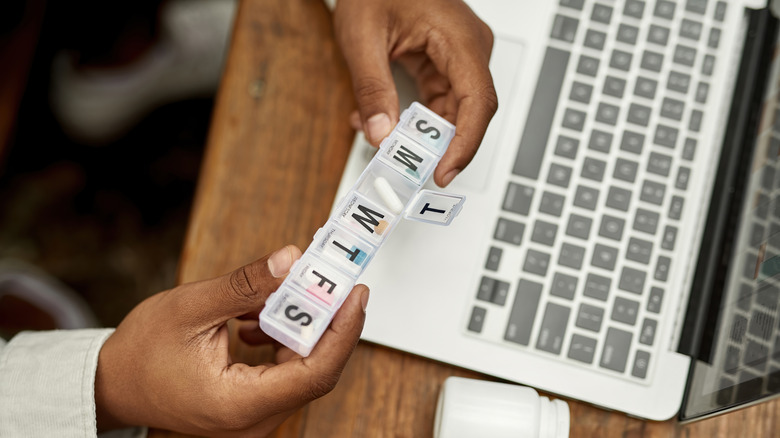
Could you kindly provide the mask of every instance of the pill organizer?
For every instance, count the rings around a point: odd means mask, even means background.
[[[402,218],[447,226],[460,210],[465,200],[463,196],[441,193],[421,188],[428,180],[455,133],[455,126],[415,101],[402,114],[399,122],[380,147],[352,188],[340,202],[325,225],[316,232],[312,242],[299,260],[295,262],[280,288],[269,297],[259,319],[261,329],[270,336],[302,356],[308,356],[370,261]]]

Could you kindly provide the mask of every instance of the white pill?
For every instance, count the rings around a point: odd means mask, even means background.
[[[386,179],[382,177],[377,177],[373,184],[375,189],[387,208],[396,215],[401,213],[403,211],[404,205],[393,189],[392,187]]]

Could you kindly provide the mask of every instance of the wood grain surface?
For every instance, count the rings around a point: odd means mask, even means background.
[[[290,242],[305,249],[315,232],[326,221],[354,133],[348,125],[348,114],[355,108],[348,73],[333,38],[329,12],[320,0],[243,0],[239,8],[229,57],[217,102],[192,215],[180,263],[179,282],[188,282],[226,273]],[[334,391],[301,409],[276,430],[273,437],[432,437],[436,398],[443,381],[450,375],[489,379],[485,376],[380,346],[360,342]],[[777,437],[777,420],[780,416],[780,400],[766,403],[714,418],[684,425],[673,422],[646,422],[570,400],[572,437]],[[233,355],[252,364],[262,359],[264,352],[247,348],[234,341]],[[171,432],[152,430],[150,437],[181,436]]]

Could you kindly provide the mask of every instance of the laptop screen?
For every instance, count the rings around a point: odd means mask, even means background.
[[[766,400],[780,394],[780,65],[780,42],[775,31],[776,25],[772,23],[766,33],[771,57],[762,67],[766,85],[754,101],[754,116],[744,137],[750,140],[735,146],[743,167],[736,178],[739,195],[734,194],[729,219],[721,232],[729,242],[720,256],[716,283],[723,294],[712,300],[711,317],[700,330],[703,340],[690,375],[688,390],[681,414],[683,420],[696,419]]]

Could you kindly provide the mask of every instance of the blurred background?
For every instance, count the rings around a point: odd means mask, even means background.
[[[77,0],[65,2],[10,0],[0,4],[0,336],[7,338],[24,329],[73,328],[80,325],[116,326],[137,303],[156,292],[172,287],[211,117],[212,108],[229,41],[236,0],[118,1]]]

